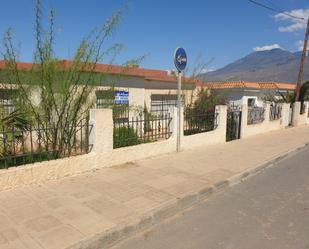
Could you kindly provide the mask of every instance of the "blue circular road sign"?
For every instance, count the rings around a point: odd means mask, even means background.
[[[175,50],[174,57],[174,61],[175,67],[176,67],[178,71],[182,71],[186,68],[187,62],[187,57],[186,53],[184,49],[180,47],[179,47]]]

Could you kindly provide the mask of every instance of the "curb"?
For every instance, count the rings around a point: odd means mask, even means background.
[[[207,199],[216,193],[222,191],[222,190],[242,182],[250,177],[259,173],[266,169],[274,166],[279,162],[303,150],[309,143],[303,145],[275,157],[255,167],[242,172],[227,179],[216,183],[214,186],[202,189],[198,192],[189,194],[181,198],[175,199],[168,202],[155,209],[146,215],[137,220],[131,221],[127,223],[118,225],[116,227],[98,234],[89,239],[83,240],[74,245],[67,248],[68,249],[106,249],[127,238],[135,234],[141,230],[146,229],[165,220],[190,207],[198,203]]]

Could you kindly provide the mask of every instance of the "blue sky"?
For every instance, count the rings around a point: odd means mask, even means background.
[[[255,49],[260,50],[279,46],[290,51],[297,51],[304,36],[304,24],[296,22],[283,16],[275,16],[276,14],[256,6],[245,0],[193,0],[189,1],[181,0],[133,0],[127,1],[121,0],[42,0],[45,12],[51,7],[56,8],[56,27],[57,31],[56,50],[57,56],[61,58],[70,58],[81,39],[92,28],[102,23],[115,11],[121,8],[125,3],[129,1],[129,8],[124,14],[121,22],[116,32],[109,42],[110,45],[115,42],[124,44],[124,49],[117,59],[117,63],[122,64],[127,60],[148,54],[147,58],[143,61],[141,66],[148,68],[165,69],[173,68],[172,54],[176,46],[182,46],[186,49],[188,56],[188,64],[192,68],[198,56],[202,55],[205,62],[214,59],[208,69],[217,69],[251,52]],[[0,32],[2,36],[8,27],[13,27],[15,40],[20,47],[21,53],[20,60],[25,61],[31,61],[33,52],[34,38],[33,24],[34,20],[34,0],[0,0],[1,6],[1,13]],[[293,14],[305,16],[309,15],[309,0],[259,0],[257,1],[289,11],[294,10]],[[102,61],[107,64],[110,61]]]

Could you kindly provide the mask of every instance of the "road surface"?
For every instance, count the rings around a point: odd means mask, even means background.
[[[279,162],[274,166],[253,177],[249,178],[243,183],[215,195],[208,200],[199,204],[171,219],[120,243],[112,249],[285,249],[309,249],[309,146],[303,150]]]

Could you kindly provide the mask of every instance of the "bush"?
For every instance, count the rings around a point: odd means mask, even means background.
[[[190,105],[186,106],[184,114],[185,124],[186,127],[184,131],[184,135],[191,135],[204,132],[210,131],[215,129],[217,124],[217,115],[215,111],[215,105],[221,105],[225,104],[225,100],[224,100],[223,96],[217,95],[206,90],[202,89],[198,94],[196,101]]]
[[[118,127],[113,129],[113,147],[116,148],[124,147],[129,146],[135,145],[143,143],[143,140],[139,138],[137,134],[133,128],[129,127]]]

